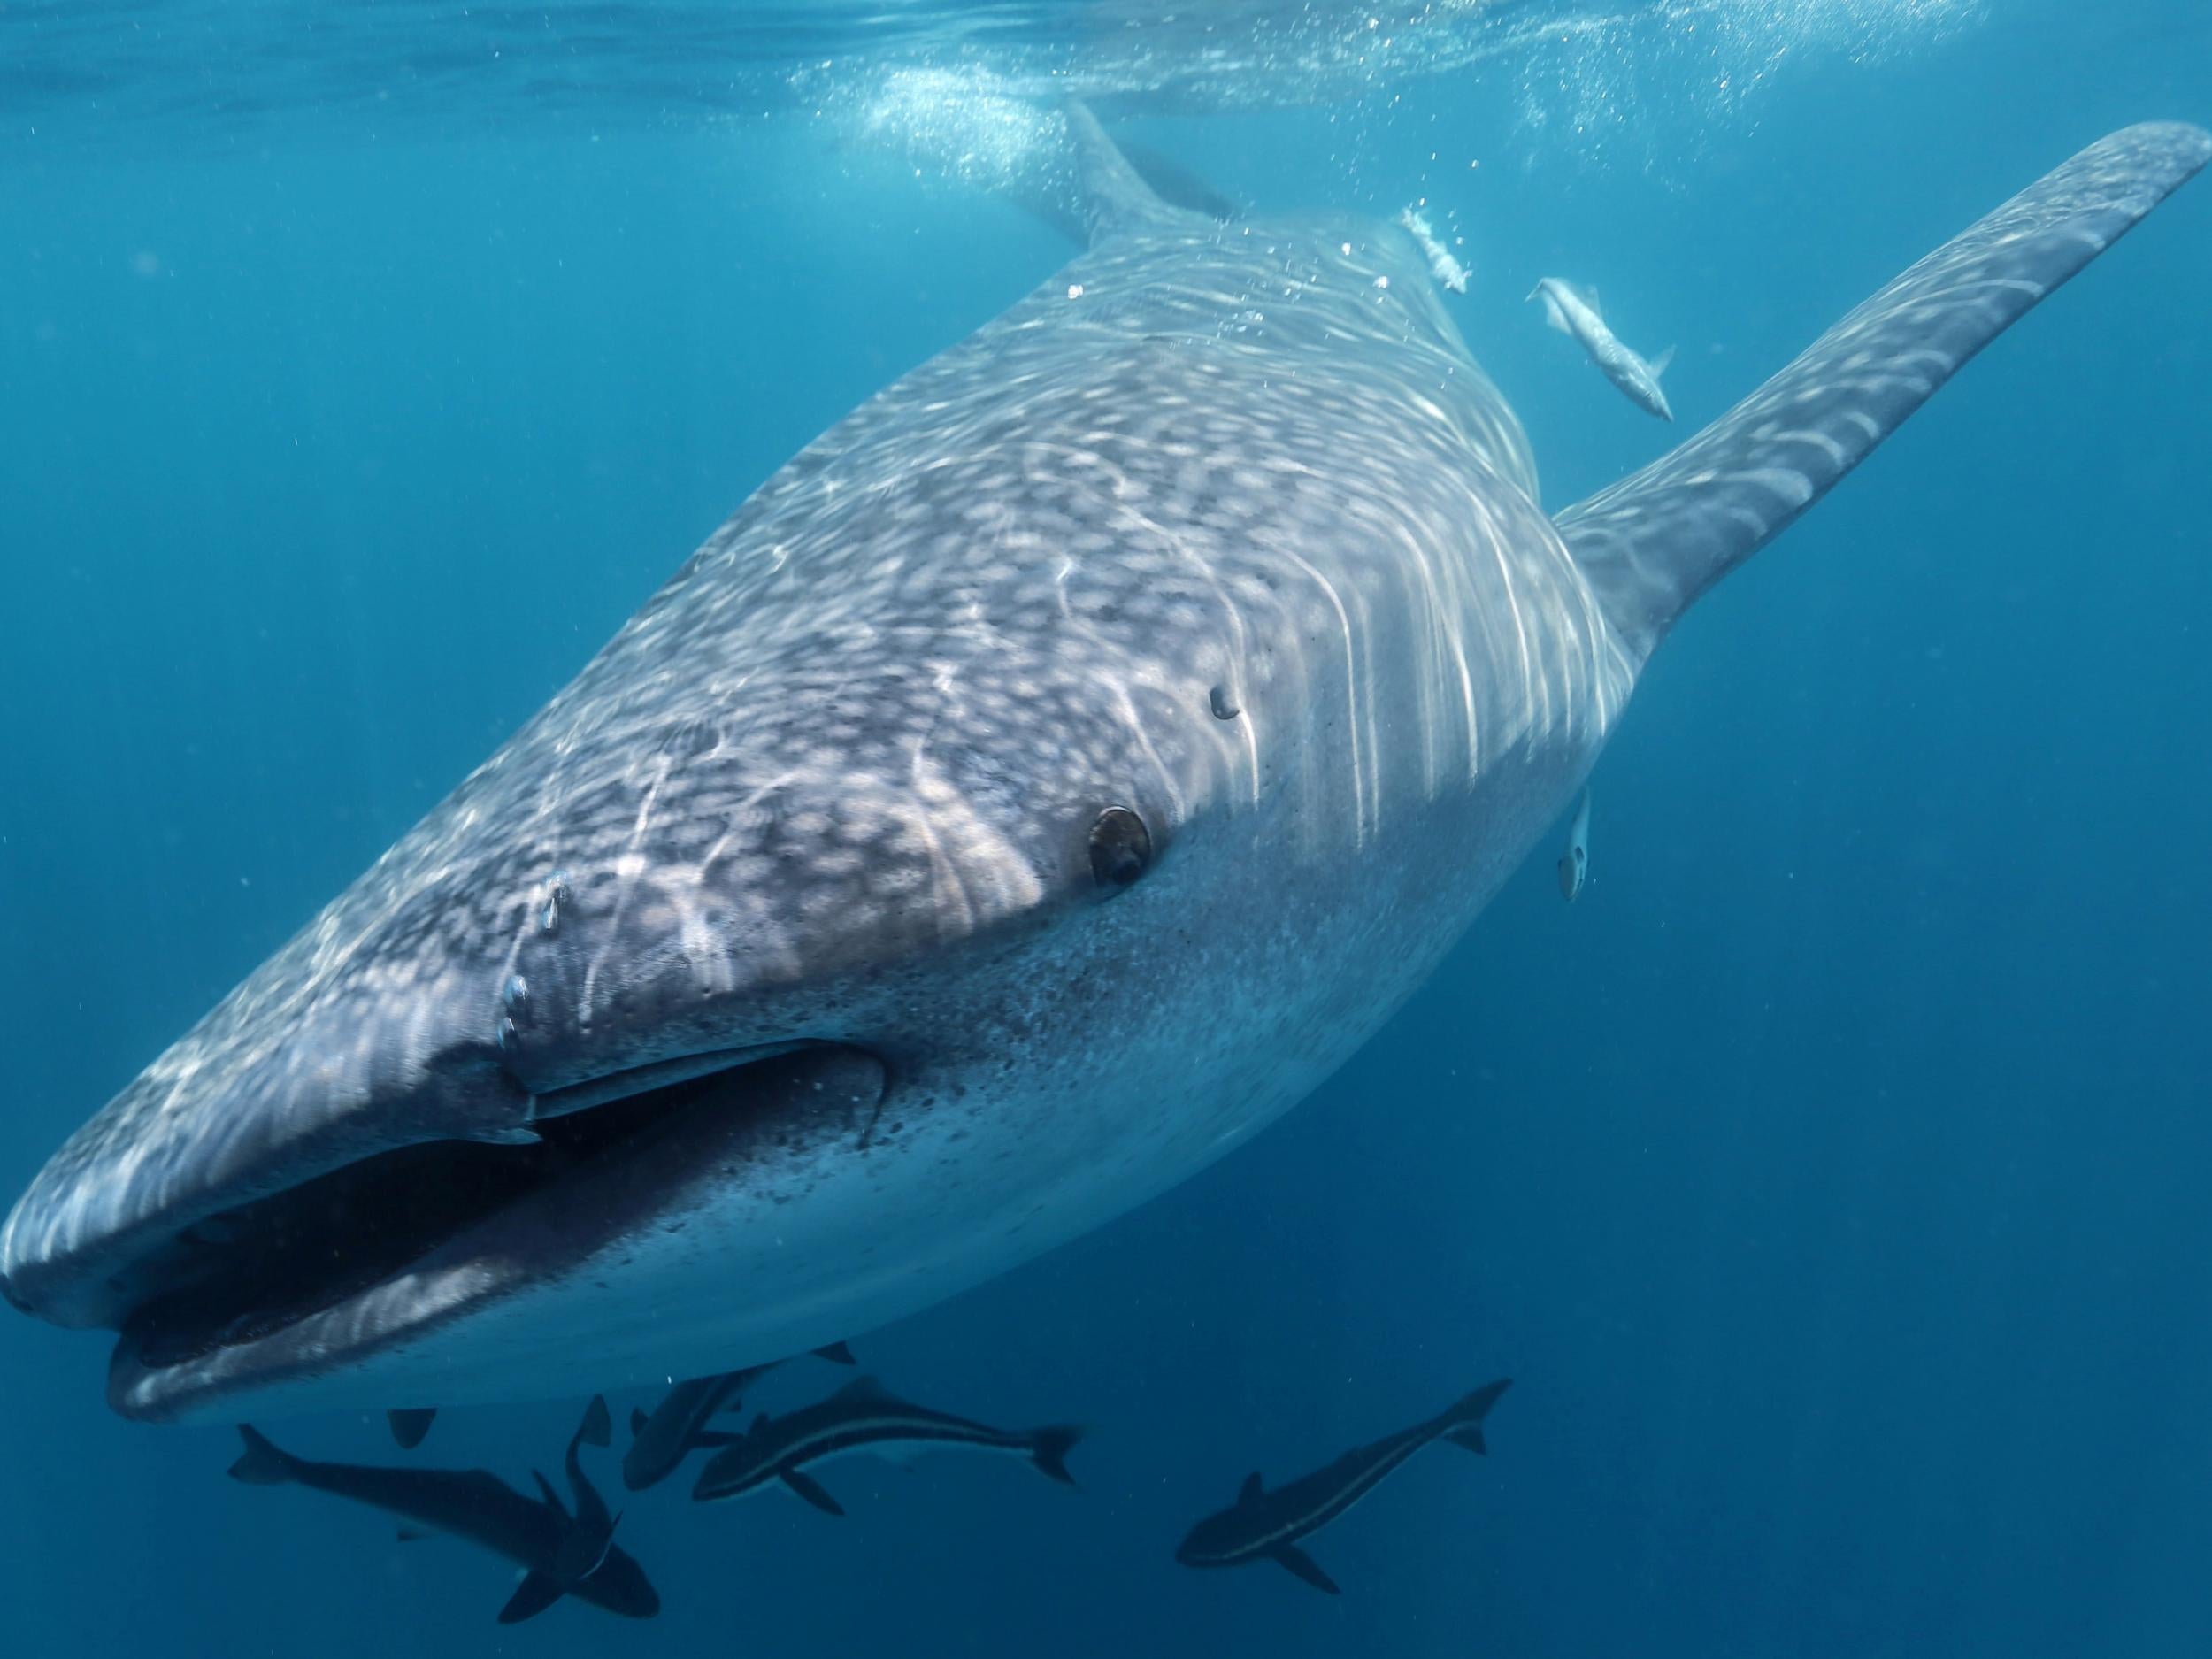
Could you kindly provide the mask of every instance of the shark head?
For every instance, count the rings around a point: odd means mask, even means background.
[[[1035,322],[1067,284],[1041,296],[869,403],[773,477],[545,710],[66,1143],[33,1182],[0,1233],[0,1271],[16,1304],[60,1324],[116,1329],[109,1397],[126,1415],[160,1419],[550,1394],[767,1363],[860,1332],[1002,1269],[1172,1183],[1303,1092],[1358,1042],[1405,970],[1353,986],[1316,966],[1337,918],[1413,900],[1355,879],[1357,842],[1376,833],[1390,762],[1343,757],[1393,706],[1345,705],[1344,603],[1325,567],[1283,583],[1264,549],[1340,540],[1346,499],[1303,475],[1344,442],[1340,409],[1250,409],[1194,435],[1191,373],[1207,357],[1147,336],[1133,304],[1110,341]],[[1340,936],[1379,957],[1401,954],[1368,918]],[[1415,482],[1363,470],[1377,494]]]
[[[1209,705],[1226,656],[1176,629],[1183,588],[1148,595],[1079,569],[1081,549],[1054,548],[1034,596],[1011,578],[1002,539],[1045,502],[997,501],[1002,518],[977,523],[952,510],[964,481],[925,476],[902,490],[716,541],[550,707],[65,1145],[16,1207],[0,1242],[9,1299],[59,1323],[117,1328],[110,1397],[126,1414],[159,1418],[310,1404],[503,1396],[569,1386],[579,1354],[610,1384],[797,1353],[843,1336],[1007,1253],[1045,1194],[1102,1152],[1107,1130],[1069,1102],[1126,1076],[1143,1096],[1169,1079],[1141,1062],[1192,1037],[1222,1006],[1162,958],[1225,856],[1241,882],[1266,866],[1221,845],[1219,807],[1247,737]],[[847,579],[778,580],[779,557],[807,537],[845,549]],[[1076,651],[1057,627],[1064,604],[1086,618]],[[927,538],[963,536],[968,564]]]

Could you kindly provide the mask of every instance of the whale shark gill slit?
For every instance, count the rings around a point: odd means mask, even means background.
[[[1914,265],[1837,323],[1799,357],[1699,434],[1653,464],[1556,516],[1555,523],[1626,644],[1646,657],[1678,615],[1717,581],[1771,540],[1844,477],[1979,350],[2116,242],[2212,157],[2212,136],[2185,123],[2146,123],[2120,131],[2085,150]]]

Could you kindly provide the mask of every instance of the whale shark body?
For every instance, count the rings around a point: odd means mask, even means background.
[[[2181,125],[2131,127],[2086,150],[1882,290],[1739,407],[1667,457],[1555,518],[1540,511],[1529,444],[1442,306],[1420,249],[1395,226],[1330,213],[1222,223],[1155,196],[1079,108],[1068,115],[1090,249],[1010,311],[870,400],[775,473],[547,708],[55,1154],[0,1233],[9,1299],[60,1325],[116,1328],[108,1396],[124,1414],[158,1420],[545,1395],[764,1364],[910,1313],[1101,1223],[1209,1164],[1316,1087],[1411,993],[1581,788],[1651,652],[1687,604],[1832,486],[1983,344],[2092,259],[2204,163],[2212,138]]]

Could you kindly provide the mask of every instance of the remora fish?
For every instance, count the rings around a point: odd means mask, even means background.
[[[1061,1425],[1019,1432],[1002,1431],[916,1405],[887,1394],[873,1379],[862,1377],[824,1401],[775,1419],[763,1414],[739,1441],[717,1454],[701,1471],[692,1496],[702,1501],[739,1497],[776,1482],[828,1514],[842,1516],[843,1507],[805,1471],[808,1465],[859,1452],[893,1457],[940,1448],[1016,1454],[1029,1459],[1041,1473],[1065,1485],[1075,1485],[1064,1459],[1083,1433],[1079,1428]]]
[[[1590,793],[1586,787],[1570,825],[1565,849],[1557,864],[1557,876],[1563,897],[1571,902],[1578,897],[1587,877],[1587,842],[1590,807]]]
[[[543,1474],[533,1471],[547,1507],[562,1518],[563,1529],[549,1571],[526,1576],[502,1622],[520,1622],[556,1601],[565,1587],[582,1583],[601,1569],[609,1555],[621,1514],[612,1511],[582,1470],[580,1451],[584,1443],[604,1448],[611,1441],[611,1418],[603,1397],[595,1396],[569,1442],[565,1457],[565,1470],[575,1507],[572,1516]]]
[[[284,1452],[251,1426],[240,1425],[245,1452],[230,1468],[231,1477],[255,1486],[299,1485],[387,1511],[429,1530],[465,1539],[524,1567],[525,1576],[498,1617],[501,1624],[517,1623],[537,1613],[565,1594],[626,1617],[649,1618],[659,1611],[659,1599],[636,1561],[611,1543],[611,1522],[590,1548],[580,1548],[576,1526],[539,1475],[543,1500],[526,1497],[486,1470],[445,1471],[369,1466],[311,1461]],[[601,1515],[605,1508],[583,1476],[572,1441],[568,1461],[580,1510],[595,1502]],[[564,1571],[581,1560],[588,1563],[583,1572]],[[596,1406],[603,1425],[603,1401]]]
[[[1199,1521],[1177,1550],[1176,1560],[1191,1567],[1227,1567],[1270,1559],[1318,1589],[1335,1595],[1340,1588],[1296,1542],[1347,1511],[1418,1450],[1440,1439],[1478,1454],[1487,1451],[1480,1424],[1511,1379],[1500,1379],[1473,1392],[1437,1417],[1344,1455],[1323,1469],[1268,1492],[1256,1471],[1247,1478],[1233,1506]]]
[[[710,1429],[707,1425],[717,1414],[739,1409],[744,1392],[755,1379],[774,1367],[771,1363],[680,1382],[672,1386],[651,1413],[634,1411],[631,1419],[633,1440],[623,1457],[622,1476],[627,1490],[645,1490],[672,1473],[692,1449],[718,1448],[734,1443],[741,1434]],[[849,1348],[841,1342],[816,1350],[818,1357],[849,1366],[856,1363]]]
[[[1674,349],[1669,346],[1647,363],[1613,334],[1601,315],[1595,289],[1578,290],[1558,278],[1543,278],[1528,297],[1543,297],[1548,325],[1577,340],[1603,374],[1638,406],[1670,423],[1674,419],[1658,379],[1673,359]]]
[[[779,471],[546,710],[56,1153],[0,1232],[0,1274],[15,1304],[63,1325],[118,1328],[107,1393],[124,1414],[158,1420],[580,1391],[765,1363],[910,1313],[1096,1225],[1205,1166],[1314,1089],[1420,984],[1580,789],[1653,650],[1694,600],[1795,520],[1992,338],[2083,267],[2204,164],[2212,137],[2180,124],[2134,127],[2090,147],[1903,274],[1699,436],[1590,500],[1548,517],[1520,425],[1470,355],[1409,237],[1371,218],[1327,212],[1224,225],[1161,203],[1081,111],[1070,113],[1091,248],[1008,312],[873,397]]]

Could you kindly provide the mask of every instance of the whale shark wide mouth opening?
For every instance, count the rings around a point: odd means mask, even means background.
[[[573,1255],[544,1244],[518,1249],[514,1240],[548,1238],[542,1225],[502,1226],[525,1216],[536,1224],[577,1193],[576,1248],[644,1224],[680,1199],[687,1144],[720,1145],[738,1125],[777,1112],[813,1058],[859,1052],[819,1045],[780,1045],[733,1052],[711,1071],[695,1064],[641,1068],[563,1092],[597,1102],[534,1120],[535,1141],[511,1145],[442,1139],[396,1147],[197,1221],[134,1266],[115,1287],[127,1299],[116,1361],[142,1394],[165,1371],[188,1393],[199,1363],[283,1335],[434,1258],[468,1250],[473,1235],[500,1235],[499,1270],[518,1285],[554,1275],[573,1263]]]

